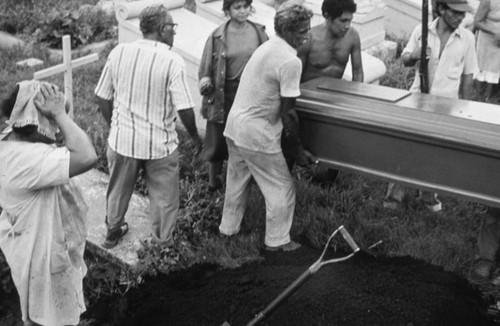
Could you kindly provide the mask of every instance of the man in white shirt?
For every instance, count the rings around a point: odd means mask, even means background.
[[[306,164],[315,160],[310,153],[304,150],[298,138],[297,123],[296,117],[292,113],[295,100],[300,94],[299,84],[303,65],[297,55],[296,48],[305,42],[308,36],[312,12],[301,5],[285,3],[276,13],[274,25],[276,36],[259,47],[254,53],[244,69],[236,96],[228,118],[224,134],[227,140],[229,153],[225,199],[222,219],[219,229],[221,234],[229,236],[238,233],[244,213],[252,176],[266,199],[266,226],[265,245],[268,250],[283,250],[288,251],[297,249],[301,245],[291,241],[289,233],[293,218],[295,203],[295,192],[293,179],[289,171],[281,149],[281,135],[282,131],[294,138],[298,164]]]
[[[429,94],[453,98],[471,99],[473,86],[473,73],[478,70],[475,48],[475,41],[474,36],[471,32],[460,25],[466,13],[474,10],[465,0],[437,0],[436,5],[438,16],[428,27],[428,41],[427,54],[428,60]],[[402,54],[402,59],[405,66],[416,66],[416,72],[414,81],[410,89],[411,92],[420,92],[420,81],[419,70],[417,61],[420,65],[422,28],[419,24],[414,30]],[[393,209],[399,207],[405,195],[404,188],[397,184],[389,183],[388,190],[383,203],[384,207]],[[422,191],[421,198],[425,207],[431,211],[436,212],[442,209],[441,203],[434,192]]]
[[[99,105],[103,115],[110,126],[107,154],[110,174],[110,179],[107,192],[107,213],[106,222],[108,231],[102,247],[113,248],[128,230],[128,226],[124,219],[137,177],[140,168],[144,168],[150,203],[150,213],[152,220],[152,238],[143,239],[142,244],[148,246],[152,242],[169,246],[173,244],[172,232],[175,224],[179,204],[178,139],[175,127],[176,113],[180,118],[198,148],[202,145],[197,132],[193,111],[194,103],[188,89],[184,60],[170,49],[173,43],[176,26],[166,8],[161,5],[145,8],[140,17],[140,28],[144,38],[132,43],[120,44],[110,53],[95,92],[99,99]]]

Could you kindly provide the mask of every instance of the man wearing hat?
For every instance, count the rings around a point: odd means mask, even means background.
[[[465,16],[466,12],[472,12],[473,8],[464,0],[436,0],[436,6],[438,17],[428,26],[428,43],[427,50],[429,89],[429,94],[453,98],[471,99],[471,94],[473,87],[473,73],[478,70],[475,48],[475,41],[474,36],[471,32],[460,25]],[[405,66],[416,67],[415,79],[410,89],[411,92],[420,92],[420,77],[418,73],[421,54],[421,44],[422,28],[420,24],[414,30],[402,54],[402,60]],[[400,206],[404,196],[404,189],[396,184],[390,183],[383,204],[385,208],[396,208]],[[422,191],[420,198],[427,209],[434,212],[440,211],[442,207],[436,193]]]

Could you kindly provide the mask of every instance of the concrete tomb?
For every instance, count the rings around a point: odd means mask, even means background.
[[[251,3],[255,10],[255,13],[251,15],[249,19],[266,26],[266,32],[270,37],[274,36],[274,21],[275,9],[270,1],[262,0],[256,0]],[[227,20],[222,10],[222,0],[208,1],[196,0],[196,10],[197,14],[211,21],[217,25],[221,24]],[[373,83],[378,84],[379,79],[385,74],[386,68],[383,62],[363,50],[362,57],[365,79],[365,83]],[[363,25],[353,22],[353,26],[360,34],[363,49],[370,47],[369,45],[375,45],[383,41],[385,36],[383,25],[383,21],[381,19],[377,24],[371,26],[372,30],[377,32],[371,37],[363,38],[368,26],[366,24],[364,29],[362,29]],[[318,25],[324,21],[321,11],[321,2],[316,0],[309,0],[304,2],[304,5],[311,9],[315,14],[311,22],[311,26]],[[352,80],[352,72],[349,61],[344,74],[343,79]],[[359,14],[359,8],[356,14],[360,20],[368,18],[368,11]]]

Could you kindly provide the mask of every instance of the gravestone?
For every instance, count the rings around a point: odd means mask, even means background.
[[[120,241],[117,246],[111,249],[105,249],[101,245],[105,239],[107,229],[105,224],[106,208],[106,192],[109,181],[109,175],[94,169],[73,178],[80,188],[85,200],[88,205],[87,228],[87,242],[86,249],[94,254],[114,263],[118,266],[136,268],[139,261],[137,254],[137,239],[148,236],[151,232],[151,221],[149,218],[149,203],[148,198],[134,192],[129,203],[129,207],[125,216],[125,220],[129,225],[129,231]]]
[[[275,10],[271,2],[263,0],[257,0],[252,3],[255,11],[249,19],[266,26],[266,32],[270,37],[274,36],[274,20]],[[379,79],[385,74],[386,68],[383,62],[365,51],[362,51],[362,58],[364,71],[365,83],[371,83],[378,84]],[[206,2],[203,0],[196,0],[197,14],[213,22],[217,25],[222,24],[227,19],[222,11],[222,6],[223,0],[218,0]],[[306,0],[303,4],[314,11],[314,15],[310,25],[314,26],[324,22],[321,12],[321,6],[322,0]],[[384,40],[385,34],[383,27],[383,21],[381,19],[376,25],[371,26],[373,37],[368,39],[372,45],[378,44]],[[352,72],[349,61],[344,74],[343,79],[348,80],[352,80]],[[370,14],[367,6],[365,6],[361,15],[365,20]],[[360,32],[361,41],[363,46],[363,37]],[[359,31],[354,22],[353,26]],[[364,25],[366,29],[369,25]],[[368,46],[369,42],[364,45]]]

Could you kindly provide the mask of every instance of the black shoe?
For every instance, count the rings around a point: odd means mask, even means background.
[[[106,248],[107,249],[113,249],[128,231],[128,223],[124,222],[120,227],[113,229],[108,229],[106,237],[103,243],[102,242],[102,247]]]
[[[209,185],[208,188],[208,192],[212,194],[222,189],[222,183],[219,183],[215,186],[213,186]]]

